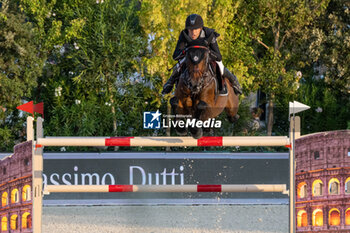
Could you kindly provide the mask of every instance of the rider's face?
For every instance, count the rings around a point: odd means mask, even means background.
[[[202,29],[203,28],[199,28],[195,29],[188,29],[189,33],[189,37],[190,36],[192,40],[196,40],[199,36]]]

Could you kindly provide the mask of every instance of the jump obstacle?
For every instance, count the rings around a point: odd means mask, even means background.
[[[157,147],[182,147],[189,146],[193,147],[212,146],[288,146],[290,143],[288,137],[282,136],[259,136],[253,137],[219,137],[212,136],[208,137],[202,137],[199,139],[195,139],[191,137],[112,137],[108,138],[94,137],[60,137],[38,138],[37,141],[37,147],[44,146],[114,146]]]
[[[34,233],[42,233],[42,200],[43,196],[52,193],[96,192],[100,193],[105,192],[280,192],[284,194],[289,194],[290,218],[290,224],[289,228],[291,233],[295,232],[295,218],[294,179],[295,165],[293,153],[294,147],[294,139],[300,136],[300,118],[292,116],[290,128],[290,137],[280,136],[236,137],[203,137],[199,139],[195,139],[191,137],[47,137],[43,138],[43,118],[37,118],[36,141],[34,139],[33,117],[27,117],[27,140],[33,140],[33,156],[32,160],[33,168],[32,174],[33,180],[33,202],[32,225]],[[224,146],[287,146],[290,150],[290,190],[286,190],[286,184],[274,184],[260,185],[259,184],[225,185],[143,185],[48,185],[43,188],[43,182],[42,178],[43,172],[43,148],[46,146],[129,146],[158,147],[179,147]],[[293,137],[293,141],[289,139]]]
[[[47,195],[51,192],[67,193],[86,192],[96,192],[100,193],[111,192],[281,192],[284,194],[288,194],[288,191],[286,189],[286,185],[68,185],[47,185],[44,190],[44,194]]]

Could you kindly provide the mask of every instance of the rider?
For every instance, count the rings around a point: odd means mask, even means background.
[[[173,57],[174,60],[180,60],[176,67],[173,70],[173,72],[168,80],[163,87],[162,94],[167,94],[171,92],[175,83],[178,79],[181,73],[181,67],[184,61],[184,50],[187,46],[187,40],[208,39],[213,32],[215,37],[212,37],[212,41],[209,42],[210,55],[213,60],[215,60],[218,65],[220,72],[223,77],[228,79],[233,85],[234,89],[237,94],[242,94],[241,86],[238,81],[236,76],[231,73],[227,68],[225,68],[222,62],[222,58],[216,39],[220,35],[213,29],[208,28],[203,26],[203,20],[201,16],[197,14],[192,14],[187,17],[186,22],[186,27],[181,33],[174,52]],[[221,80],[218,80],[219,85],[219,93],[222,95],[228,94],[226,89],[224,84],[223,86]]]

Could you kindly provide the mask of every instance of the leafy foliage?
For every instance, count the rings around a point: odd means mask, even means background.
[[[267,94],[269,106],[268,134],[286,135],[288,128],[288,102],[294,99],[311,106],[311,110],[302,113],[302,134],[328,130],[350,128],[349,69],[350,54],[349,23],[350,7],[347,0],[322,0],[309,1],[293,0],[263,1],[187,0],[84,0],[3,0],[0,4],[0,150],[11,150],[13,145],[25,139],[25,114],[20,113],[14,108],[26,100],[45,103],[45,135],[115,136],[164,135],[166,130],[144,130],[142,124],[144,111],[159,110],[163,113],[169,111],[168,98],[160,95],[161,87],[170,75],[169,69],[175,64],[172,57],[180,31],[185,27],[185,19],[189,14],[198,13],[203,17],[206,26],[213,28],[221,35],[218,40],[224,63],[238,78],[246,95],[259,90]],[[260,135],[266,132],[245,132],[251,118],[250,105],[242,98],[239,113],[242,117],[234,127],[225,119],[225,113],[219,117],[224,124],[218,135]],[[226,148],[230,150],[261,150],[261,148]],[[197,152],[203,148],[191,148]]]
[[[0,148],[10,148],[17,142],[22,141],[24,135],[23,130],[24,118],[19,117],[16,106],[22,104],[22,100],[30,99],[31,92],[37,84],[37,78],[42,74],[42,69],[43,61],[38,54],[38,49],[39,45],[35,39],[35,35],[31,23],[27,22],[24,15],[20,11],[15,2],[3,1],[0,10],[0,141],[2,141]]]
[[[255,76],[253,88],[257,86],[268,95],[269,103],[267,129],[268,135],[272,135],[273,117],[273,105],[277,95],[287,95],[291,97],[295,96],[300,76],[296,75],[297,71],[293,65],[291,53],[291,49],[294,45],[291,43],[291,39],[298,33],[299,33],[317,17],[323,12],[328,3],[327,1],[319,0],[306,2],[301,0],[285,1],[284,0],[276,1],[263,0],[261,1],[244,1],[239,10],[239,17],[241,24],[247,27],[247,33],[254,42],[252,46],[256,60],[256,64],[251,71]]]
[[[303,58],[301,65],[307,66],[307,68],[314,72],[314,75],[323,79],[324,79],[329,88],[345,97],[350,95],[350,73],[349,69],[350,53],[350,30],[349,26],[350,18],[350,5],[348,1],[339,0],[341,1],[331,1],[326,10],[326,12],[318,17],[315,23],[306,28],[304,32],[300,34],[300,39],[299,43],[303,45],[303,50],[298,53]]]
[[[142,35],[139,30],[137,12],[137,1],[72,1],[65,1],[46,6],[51,9],[51,17],[45,21],[43,30],[47,35],[52,32],[44,26],[54,24],[61,25],[61,29],[57,31],[56,40],[51,40],[47,42],[49,52],[48,61],[45,67],[45,75],[40,79],[41,87],[36,90],[47,105],[46,109],[50,109],[46,115],[47,133],[51,135],[111,135],[123,134],[124,125],[134,125],[136,121],[130,112],[130,108],[139,108],[143,106],[139,100],[131,103],[128,101],[139,97],[140,89],[147,92],[147,88],[140,88],[142,84],[136,85],[141,79],[136,71],[140,68],[139,58],[144,47]],[[40,22],[40,17],[35,21]],[[33,8],[31,12],[36,12]]]

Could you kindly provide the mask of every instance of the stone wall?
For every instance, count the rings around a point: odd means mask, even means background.
[[[14,147],[14,154],[5,158],[0,161],[0,195],[1,199],[0,208],[0,219],[1,223],[0,232],[2,233],[32,232],[31,222],[32,210],[32,193],[31,189],[32,185],[32,141],[19,144]]]

